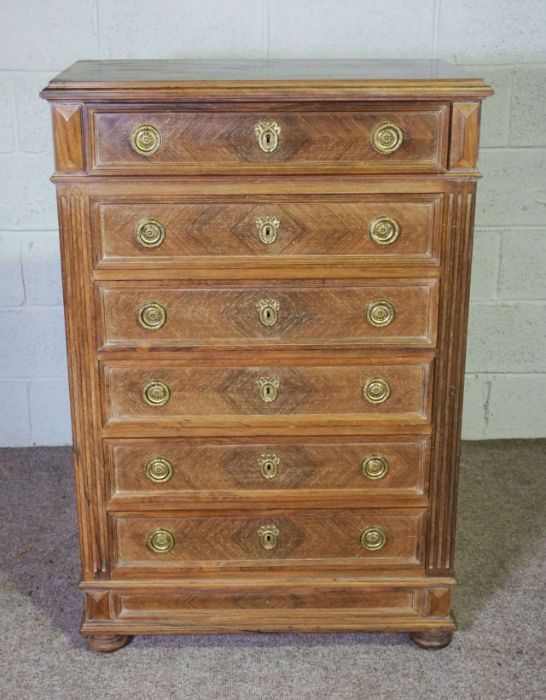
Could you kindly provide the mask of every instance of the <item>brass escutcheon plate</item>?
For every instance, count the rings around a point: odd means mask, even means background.
[[[276,477],[278,472],[278,468],[281,462],[280,457],[274,453],[269,453],[267,454],[262,454],[258,459],[258,464],[260,468],[260,471],[263,477],[268,480],[272,479]]]
[[[266,403],[270,403],[275,401],[278,395],[278,391],[280,387],[280,379],[274,376],[272,377],[263,377],[259,378],[258,383],[260,398]]]
[[[266,245],[271,245],[277,240],[280,224],[280,220],[275,217],[259,217],[256,221],[256,225],[258,237],[261,242]]]
[[[278,539],[280,534],[279,528],[272,524],[261,526],[258,530],[260,544],[264,550],[272,550],[276,548],[278,543]]]
[[[276,121],[268,121],[266,122],[260,122],[255,125],[255,131],[260,149],[266,153],[274,152],[278,146],[281,128]]]
[[[269,327],[273,326],[278,322],[280,307],[280,303],[274,299],[262,299],[256,304],[260,321],[264,326]]]

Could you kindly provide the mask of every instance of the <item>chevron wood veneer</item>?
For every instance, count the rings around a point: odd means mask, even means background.
[[[257,631],[407,631],[417,645],[433,650],[448,644],[456,627],[451,612],[457,474],[480,106],[492,89],[454,66],[434,61],[272,61],[266,62],[80,61],[53,79],[41,95],[51,102],[56,158],[54,180],[58,197],[84,599],[83,633],[90,649],[105,652],[121,648],[134,634]]]

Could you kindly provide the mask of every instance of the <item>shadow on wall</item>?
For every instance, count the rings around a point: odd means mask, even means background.
[[[496,589],[509,588],[512,572],[532,559],[536,551],[536,543],[546,528],[546,511],[543,506],[543,495],[546,485],[546,440],[514,441],[464,442],[461,468],[456,570],[460,584],[455,593],[455,613],[462,631],[470,628],[479,611],[485,607]],[[0,449],[0,511],[3,515],[3,535],[0,539],[0,574],[23,595],[28,596],[37,608],[78,647],[82,644],[78,631],[82,607],[82,597],[77,587],[79,572],[79,554],[70,448],[43,448]],[[147,639],[139,637],[138,646],[191,646],[196,647],[236,645],[240,646],[325,645],[351,645],[368,644],[387,646],[409,643],[405,634],[341,634],[337,635],[261,635],[233,636],[188,636]]]

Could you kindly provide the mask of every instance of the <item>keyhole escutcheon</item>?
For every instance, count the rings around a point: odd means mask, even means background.
[[[273,217],[261,217],[256,220],[256,226],[259,240],[266,245],[270,245],[276,241],[280,224],[279,218]]]
[[[278,146],[281,127],[274,121],[270,121],[266,122],[260,122],[255,125],[255,132],[258,140],[258,144],[261,150],[266,153],[273,152]]]
[[[278,320],[280,308],[280,303],[274,299],[262,299],[256,304],[260,321],[265,327],[270,327],[276,324]]]
[[[269,480],[274,478],[277,476],[278,470],[281,460],[276,454],[272,453],[262,454],[258,459],[258,464],[263,478]]]
[[[270,550],[274,549],[277,545],[280,532],[278,528],[275,525],[272,524],[268,525],[264,525],[258,529],[258,534],[261,547],[266,550]]]
[[[260,377],[258,383],[260,397],[264,403],[270,403],[276,400],[280,385],[280,379],[275,376],[270,377]]]

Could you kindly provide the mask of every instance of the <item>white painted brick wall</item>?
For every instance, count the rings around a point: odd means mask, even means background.
[[[479,188],[463,433],[467,439],[546,436],[546,3],[542,0],[403,0],[380,12],[376,0],[155,0],[151,6],[148,0],[1,0],[0,85],[0,397],[0,446],[70,443],[70,430],[57,227],[54,189],[48,180],[53,168],[49,108],[37,94],[53,75],[77,59],[118,58],[249,58],[286,57],[441,58],[472,67],[492,83],[498,93],[484,104],[481,165],[485,177]]]

